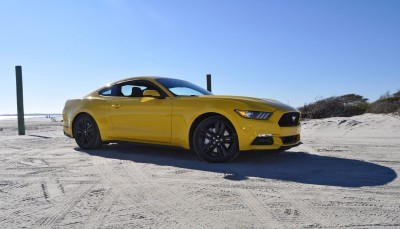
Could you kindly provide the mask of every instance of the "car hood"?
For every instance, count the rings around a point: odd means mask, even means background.
[[[273,99],[265,99],[241,96],[234,96],[208,95],[198,96],[198,98],[216,99],[221,100],[229,100],[238,102],[243,104],[247,106],[253,106],[258,107],[260,106],[269,108],[272,112],[278,109],[285,111],[298,111],[297,109]]]

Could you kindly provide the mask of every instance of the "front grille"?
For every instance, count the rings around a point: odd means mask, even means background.
[[[287,113],[283,114],[278,123],[280,127],[288,127],[297,126],[299,125],[300,117],[300,113],[298,112],[289,112],[291,113]]]
[[[291,144],[296,143],[297,139],[297,136],[299,135],[293,135],[295,136],[291,136],[281,137],[282,142],[284,145],[289,144]]]

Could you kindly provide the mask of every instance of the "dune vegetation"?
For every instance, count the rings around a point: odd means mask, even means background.
[[[366,113],[384,114],[391,113],[400,113],[400,90],[395,93],[391,94],[387,92],[378,99],[378,100],[371,103],[367,99],[360,95],[354,94],[348,94],[340,96],[334,96],[318,100],[316,102],[310,103],[298,108],[302,113],[302,118],[311,119],[319,119],[333,117],[349,117]]]

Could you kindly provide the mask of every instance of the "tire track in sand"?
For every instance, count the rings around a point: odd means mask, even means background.
[[[176,193],[167,191],[169,187],[165,187],[159,188],[160,184],[153,182],[137,167],[135,162],[131,161],[120,160],[118,169],[123,169],[117,174],[117,168],[112,167],[112,160],[104,158],[105,155],[96,157],[96,164],[102,166],[98,168],[103,173],[105,178],[114,184],[129,184],[130,189],[134,188],[136,192],[142,194],[146,197],[152,197],[147,202],[147,203],[151,202],[152,209],[145,209],[149,212],[152,211],[152,212],[156,211],[158,215],[151,214],[156,218],[159,223],[168,218],[173,219],[179,218],[179,222],[184,222],[185,227],[195,228],[196,227],[206,227],[201,223],[188,216],[190,212],[189,210],[192,206],[187,204],[187,203],[176,197]],[[172,205],[170,200],[171,196],[179,206],[184,206],[185,211]],[[167,214],[164,209],[168,209],[172,215]],[[120,192],[120,194],[126,196],[125,192]],[[127,188],[123,185],[122,185],[122,190]],[[129,197],[126,201],[132,201]],[[136,201],[131,203],[137,205]],[[132,192],[132,190],[128,190],[128,192]],[[133,187],[132,184],[136,184]]]
[[[278,193],[285,199],[289,201],[291,205],[300,210],[301,213],[305,213],[305,217],[309,218],[310,219],[315,222],[314,226],[317,226],[326,227],[326,225],[331,225],[331,222],[330,224],[325,220],[323,216],[311,209],[313,209],[316,207],[308,206],[305,204],[300,200],[295,201],[291,196],[292,194],[282,190],[275,189],[277,193]],[[280,184],[280,187],[283,187],[283,183],[279,181],[273,181],[273,183]]]
[[[272,208],[268,208],[254,193],[253,187],[265,187],[265,181],[261,182],[254,180],[256,182],[252,184],[243,184],[239,182],[235,182],[231,187],[227,187],[235,190],[241,196],[245,204],[251,208],[262,224],[269,225],[273,228],[281,228],[282,223],[287,222],[293,223],[295,225],[302,223],[307,224],[303,226],[312,225],[307,223],[311,221],[313,226],[319,226],[324,227],[325,225],[329,225],[320,214],[314,211],[312,206],[307,206],[302,200],[295,200],[291,197],[292,193],[281,189],[288,185],[283,182],[278,181],[269,178],[267,187],[273,188],[273,192],[279,196],[278,203],[281,202],[288,204],[288,208],[282,208],[282,212],[278,213],[273,210],[278,210],[273,202],[271,204]],[[294,212],[294,215],[290,214]]]
[[[252,210],[259,220],[263,225],[267,225],[271,228],[282,228],[279,222],[275,220],[275,219],[272,213],[261,204],[259,200],[250,190],[246,189],[244,189],[239,186],[235,189],[239,194],[242,198],[242,199],[248,207]]]
[[[184,222],[189,225],[192,229],[194,227],[192,226],[206,228],[206,225],[202,222],[198,221],[192,210],[193,206],[178,196],[178,190],[176,190],[175,185],[167,186],[159,182],[156,182],[144,173],[141,168],[139,168],[137,163],[132,161],[125,161],[122,165],[130,179],[141,185],[141,188],[145,189],[147,193],[152,193],[153,202],[161,204],[170,209],[174,211],[175,217],[180,217],[179,220]],[[172,206],[171,202],[177,203],[179,208]]]
[[[127,181],[124,174],[117,174],[113,165],[115,164],[111,163],[115,160],[104,158],[105,154],[100,156],[94,156],[94,164],[97,168],[100,173],[102,180],[112,186],[113,188],[110,192],[111,196],[109,200],[102,203],[101,206],[105,211],[111,209],[112,200],[114,201],[118,199],[124,203],[137,207],[141,208],[144,212],[152,218],[157,219],[163,216],[155,214],[144,206],[139,206],[137,200],[142,198],[137,194],[141,191],[138,188],[138,184],[131,181]],[[100,211],[95,213],[90,217],[97,218],[104,216],[100,225],[104,225],[104,218],[107,217],[107,214],[103,214],[103,211]],[[96,222],[88,221],[89,227],[94,227],[97,225]],[[153,227],[153,224],[148,227]]]
[[[107,216],[110,212],[110,209],[113,203],[116,199],[117,197],[114,193],[112,189],[109,189],[105,194],[103,199],[100,204],[94,212],[88,217],[88,221],[84,223],[84,227],[87,228],[102,228],[104,223],[104,221]]]
[[[92,185],[82,185],[75,189],[70,196],[66,195],[64,200],[54,208],[54,207],[48,210],[52,212],[51,213],[50,216],[46,217],[42,222],[40,222],[38,226],[42,228],[52,228],[56,227],[59,222],[69,211],[72,208],[87,194],[92,190],[95,185],[95,184]]]

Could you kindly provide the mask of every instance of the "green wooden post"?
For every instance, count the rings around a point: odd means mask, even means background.
[[[19,135],[25,135],[25,129],[24,114],[23,97],[23,93],[22,74],[22,68],[21,66],[17,66],[15,67],[16,73],[16,80],[17,100],[17,105],[18,125],[18,129]]]
[[[211,74],[207,74],[206,76],[207,80],[207,89],[210,93],[212,91],[211,84]]]

